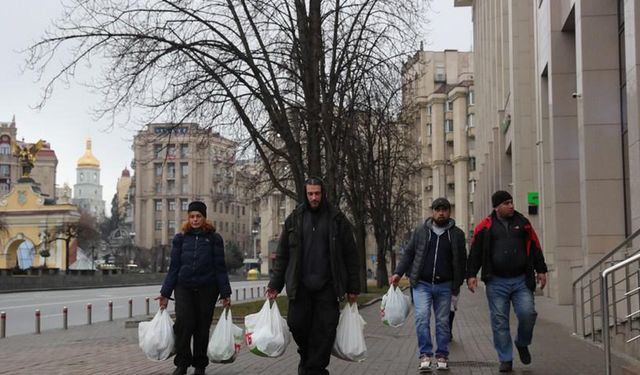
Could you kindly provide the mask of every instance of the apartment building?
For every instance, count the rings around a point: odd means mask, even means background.
[[[146,125],[134,138],[134,159],[133,206],[135,241],[136,245],[150,249],[155,247],[171,245],[171,240],[186,218],[188,203],[193,200],[202,200],[208,206],[208,217],[214,224],[226,243],[233,241],[247,254],[252,243],[251,220],[249,205],[252,200],[251,186],[246,174],[237,166],[236,155],[238,144],[209,129],[205,129],[194,123],[175,124],[167,123],[155,123]]]
[[[420,150],[421,173],[413,179],[411,183],[418,199],[416,212],[420,213],[416,223],[431,215],[430,202],[439,197],[446,197],[452,204],[452,215],[460,227],[467,233],[472,229],[474,211],[473,202],[473,194],[477,179],[475,151],[475,139],[473,65],[472,53],[454,50],[436,51],[426,51],[420,50],[403,65],[403,94],[404,120],[413,125],[413,138],[418,141]]]
[[[572,281],[640,227],[640,101],[638,96],[640,56],[636,53],[640,46],[637,2],[630,0],[581,0],[488,1],[454,0],[455,6],[473,6],[476,113],[476,139],[478,179],[475,201],[477,216],[491,212],[490,197],[493,190],[504,189],[512,192],[517,210],[528,215],[539,233],[550,270],[548,294],[560,303],[572,303]]]

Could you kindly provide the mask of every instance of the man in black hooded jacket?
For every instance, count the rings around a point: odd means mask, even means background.
[[[331,350],[334,344],[339,316],[339,302],[346,296],[349,303],[355,303],[360,290],[359,273],[359,266],[351,224],[341,211],[331,205],[326,198],[322,179],[315,177],[305,180],[306,201],[298,206],[287,218],[280,238],[266,295],[270,299],[276,298],[286,284],[286,289],[289,300],[287,323],[297,345],[300,358],[298,369],[298,375],[319,375],[330,374],[326,369],[330,361]]]

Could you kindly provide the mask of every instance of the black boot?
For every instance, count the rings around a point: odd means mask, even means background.
[[[171,375],[185,375],[187,372],[187,367],[182,366],[178,366],[172,373]]]

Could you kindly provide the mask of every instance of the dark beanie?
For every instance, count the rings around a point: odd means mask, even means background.
[[[510,193],[506,191],[500,190],[495,192],[492,196],[492,202],[493,208],[494,208],[506,201],[512,199],[512,197]]]
[[[207,208],[205,204],[203,202],[199,201],[192,201],[188,206],[188,212],[197,211],[201,213],[203,217],[207,218]]]

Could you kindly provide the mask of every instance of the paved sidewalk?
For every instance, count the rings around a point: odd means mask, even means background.
[[[124,320],[71,328],[67,331],[49,331],[39,335],[15,336],[0,340],[0,374],[169,374],[174,369],[172,361],[154,362],[146,359],[137,344],[137,329],[124,328]],[[570,308],[556,306],[544,297],[537,297],[538,321],[531,350],[534,363],[526,367],[514,359],[514,374],[600,375],[604,373],[603,350],[572,336],[567,322],[571,322]],[[378,315],[379,302],[368,307],[360,308],[360,312],[367,322],[365,333],[368,349],[368,357],[363,363],[350,363],[332,357],[330,368],[331,375],[383,375],[417,374],[417,346],[412,314],[406,324],[398,329],[383,326]],[[486,301],[483,289],[473,295],[464,288],[454,326],[454,341],[450,347],[450,374],[498,374],[496,354],[493,348]],[[220,365],[211,364],[207,369],[208,374],[242,375],[255,374],[295,375],[297,367],[296,345],[292,340],[284,356],[277,359],[260,358],[250,353],[244,347],[234,364]],[[621,359],[614,358],[615,374],[620,375]]]

